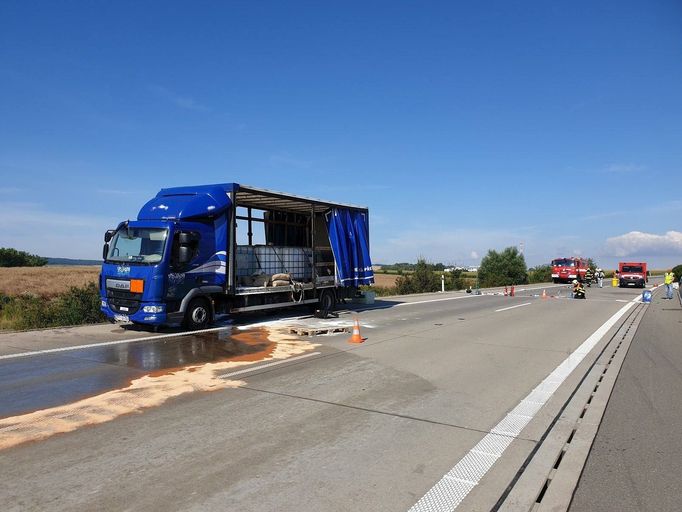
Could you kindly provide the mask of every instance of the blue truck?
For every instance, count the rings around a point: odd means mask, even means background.
[[[113,322],[130,322],[154,327],[183,325],[192,330],[204,328],[220,315],[301,305],[330,312],[340,300],[356,295],[359,286],[372,284],[374,280],[369,249],[369,213],[367,208],[315,199],[232,183],[163,189],[140,209],[136,220],[127,220],[105,233],[100,281],[101,311]]]

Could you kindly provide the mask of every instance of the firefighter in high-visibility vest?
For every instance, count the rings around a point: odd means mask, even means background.
[[[674,274],[671,270],[670,272],[666,272],[664,276],[664,283],[666,287],[666,299],[672,299],[673,297],[673,290]]]
[[[585,289],[582,284],[576,279],[577,280],[573,280],[573,298],[576,299],[584,299],[586,298],[585,293]]]
[[[594,275],[592,269],[588,267],[585,273],[585,282],[589,288],[591,285]]]

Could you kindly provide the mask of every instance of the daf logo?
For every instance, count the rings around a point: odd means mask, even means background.
[[[130,281],[126,280],[106,279],[106,288],[109,289],[126,290],[130,290]]]
[[[119,266],[118,265],[117,270],[118,275],[129,275],[130,273],[130,267],[128,266]]]

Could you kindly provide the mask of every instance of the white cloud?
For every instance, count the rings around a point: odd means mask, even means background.
[[[470,256],[471,259],[479,259],[479,255],[477,251],[471,251]]]
[[[676,231],[669,231],[662,235],[647,233],[637,231],[633,231],[619,236],[608,238],[606,241],[607,252],[614,256],[619,257],[631,256],[635,255],[642,256],[663,256],[682,255],[682,232]]]

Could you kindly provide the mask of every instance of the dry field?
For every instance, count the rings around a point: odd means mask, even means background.
[[[9,295],[19,295],[25,293],[46,297],[53,297],[67,290],[72,286],[80,287],[92,282],[96,284],[100,270],[99,266],[56,266],[32,267],[18,267],[8,268],[0,267],[0,294]],[[394,274],[375,274],[375,285],[383,287],[394,287],[398,276]]]
[[[56,266],[32,267],[24,267],[0,268],[0,294],[11,295],[19,295],[25,293],[46,297],[53,297],[67,290],[72,286],[82,287],[90,283],[97,283],[100,270],[100,266]]]
[[[374,277],[376,286],[385,287],[395,287],[396,280],[398,276],[397,274],[383,274],[375,273]]]

